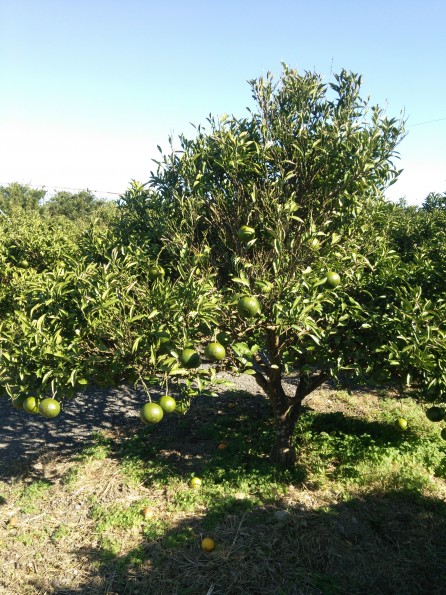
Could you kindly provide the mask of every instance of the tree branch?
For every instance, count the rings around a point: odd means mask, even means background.
[[[329,374],[325,372],[321,372],[318,376],[315,377],[310,380],[306,376],[301,376],[299,383],[296,389],[295,396],[297,400],[301,401],[312,392],[317,388],[322,385],[325,381],[329,379]]]
[[[267,381],[266,379],[261,372],[257,371],[256,370],[254,377],[257,383],[262,389],[265,393],[266,395],[267,393]]]

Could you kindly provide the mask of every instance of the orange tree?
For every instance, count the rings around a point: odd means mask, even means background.
[[[252,374],[271,401],[277,437],[271,453],[272,460],[289,466],[295,460],[293,433],[303,399],[330,378],[352,376],[358,381],[396,382],[402,389],[408,386],[422,388],[431,400],[441,399],[446,381],[444,305],[440,300],[432,304],[418,287],[407,281],[409,268],[390,246],[383,192],[399,176],[394,164],[397,146],[403,135],[403,121],[385,116],[381,109],[360,98],[361,77],[343,70],[326,86],[314,72],[301,75],[285,66],[277,84],[270,75],[250,82],[255,105],[246,118],[209,118],[207,128],[198,127],[195,139],[180,138],[181,148],[162,156],[146,190],[141,187],[136,203],[146,225],[142,238],[156,238],[168,262],[183,261],[189,270],[206,269],[213,275],[219,298],[218,326],[212,339],[225,336],[228,368]],[[286,394],[283,385],[284,374],[293,371],[297,377],[294,395]],[[131,200],[121,202],[123,222],[131,222]]]
[[[216,380],[214,368],[190,370],[180,362],[182,350],[193,347],[215,326],[218,303],[212,278],[184,271],[180,263],[176,263],[175,275],[167,274],[154,278],[151,271],[161,265],[148,262],[146,254],[136,246],[113,246],[113,238],[103,234],[93,233],[81,241],[82,255],[68,256],[49,270],[39,272],[32,268],[14,270],[7,301],[15,306],[5,310],[0,326],[0,384],[15,404],[21,403],[24,396],[32,396],[41,401],[48,397],[62,401],[87,384],[94,383],[104,386],[111,386],[124,382],[142,386],[150,396],[150,385],[161,384],[171,390],[181,377],[180,393],[186,399]]]
[[[36,408],[46,398],[62,399],[89,382],[108,384],[130,381],[144,386],[150,398],[152,385],[161,383],[168,395],[174,385],[185,400],[217,382],[216,368],[252,374],[271,402],[276,432],[271,460],[290,466],[295,460],[293,433],[304,398],[328,379],[348,374],[358,381],[377,380],[420,389],[432,402],[440,402],[446,382],[445,306],[440,297],[432,304],[410,275],[412,264],[403,260],[391,247],[388,214],[381,193],[399,175],[392,162],[404,129],[401,122],[387,117],[360,97],[360,77],[343,71],[327,86],[313,72],[300,75],[286,66],[277,84],[271,76],[250,82],[256,106],[246,118],[209,118],[208,130],[199,127],[193,140],[180,137],[181,148],[161,157],[157,170],[145,186],[135,183],[120,200],[118,221],[109,229],[90,229],[79,238],[76,251],[60,255],[51,267],[10,268],[0,328],[0,384],[18,407],[26,396],[36,397]],[[297,377],[294,394],[285,393],[282,380],[289,371]],[[211,365],[199,365],[205,357]]]
[[[446,222],[445,195],[430,193],[424,201],[421,207],[408,206],[402,201],[398,204],[393,204],[386,205],[386,218],[392,245],[408,268],[408,273],[413,284],[421,286],[424,292],[432,298],[440,298],[445,295],[446,289]]]

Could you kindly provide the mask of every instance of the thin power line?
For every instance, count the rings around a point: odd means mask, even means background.
[[[412,124],[407,126],[407,128],[412,127],[433,123],[446,120],[446,117],[441,117],[443,118],[436,119],[418,123]]]

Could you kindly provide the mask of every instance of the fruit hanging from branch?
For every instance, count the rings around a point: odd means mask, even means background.
[[[241,242],[246,244],[255,238],[255,229],[246,225],[242,225],[239,229],[237,233],[238,237]]]
[[[140,411],[140,417],[144,424],[148,424],[159,423],[163,418],[164,413],[162,407],[156,403],[152,402],[146,402],[142,407]]]
[[[225,348],[221,343],[217,342],[210,342],[205,349],[205,354],[208,359],[215,362],[223,360],[226,356],[226,352]]]
[[[201,363],[201,359],[198,352],[190,348],[185,348],[181,353],[179,357],[180,362],[185,368],[190,369],[196,368],[200,367]]]
[[[240,317],[245,319],[252,318],[256,316],[261,313],[261,308],[260,303],[256,297],[252,296],[246,296],[241,298],[240,298],[237,304],[237,309]]]

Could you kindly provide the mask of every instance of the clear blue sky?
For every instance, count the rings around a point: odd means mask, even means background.
[[[194,134],[190,123],[204,123],[208,113],[244,115],[252,98],[246,81],[271,71],[279,75],[282,61],[299,70],[316,70],[329,82],[331,70],[337,72],[344,68],[363,74],[363,93],[397,117],[405,109],[409,134],[399,147],[404,174],[388,195],[394,198],[405,196],[410,204],[420,203],[429,191],[446,192],[446,4],[443,0],[407,1],[251,0],[201,1],[101,0],[0,0],[0,185],[14,181],[36,185],[70,187],[123,193],[132,178],[145,182],[158,154],[156,144],[167,150],[169,134]],[[416,124],[439,119],[429,124]]]

